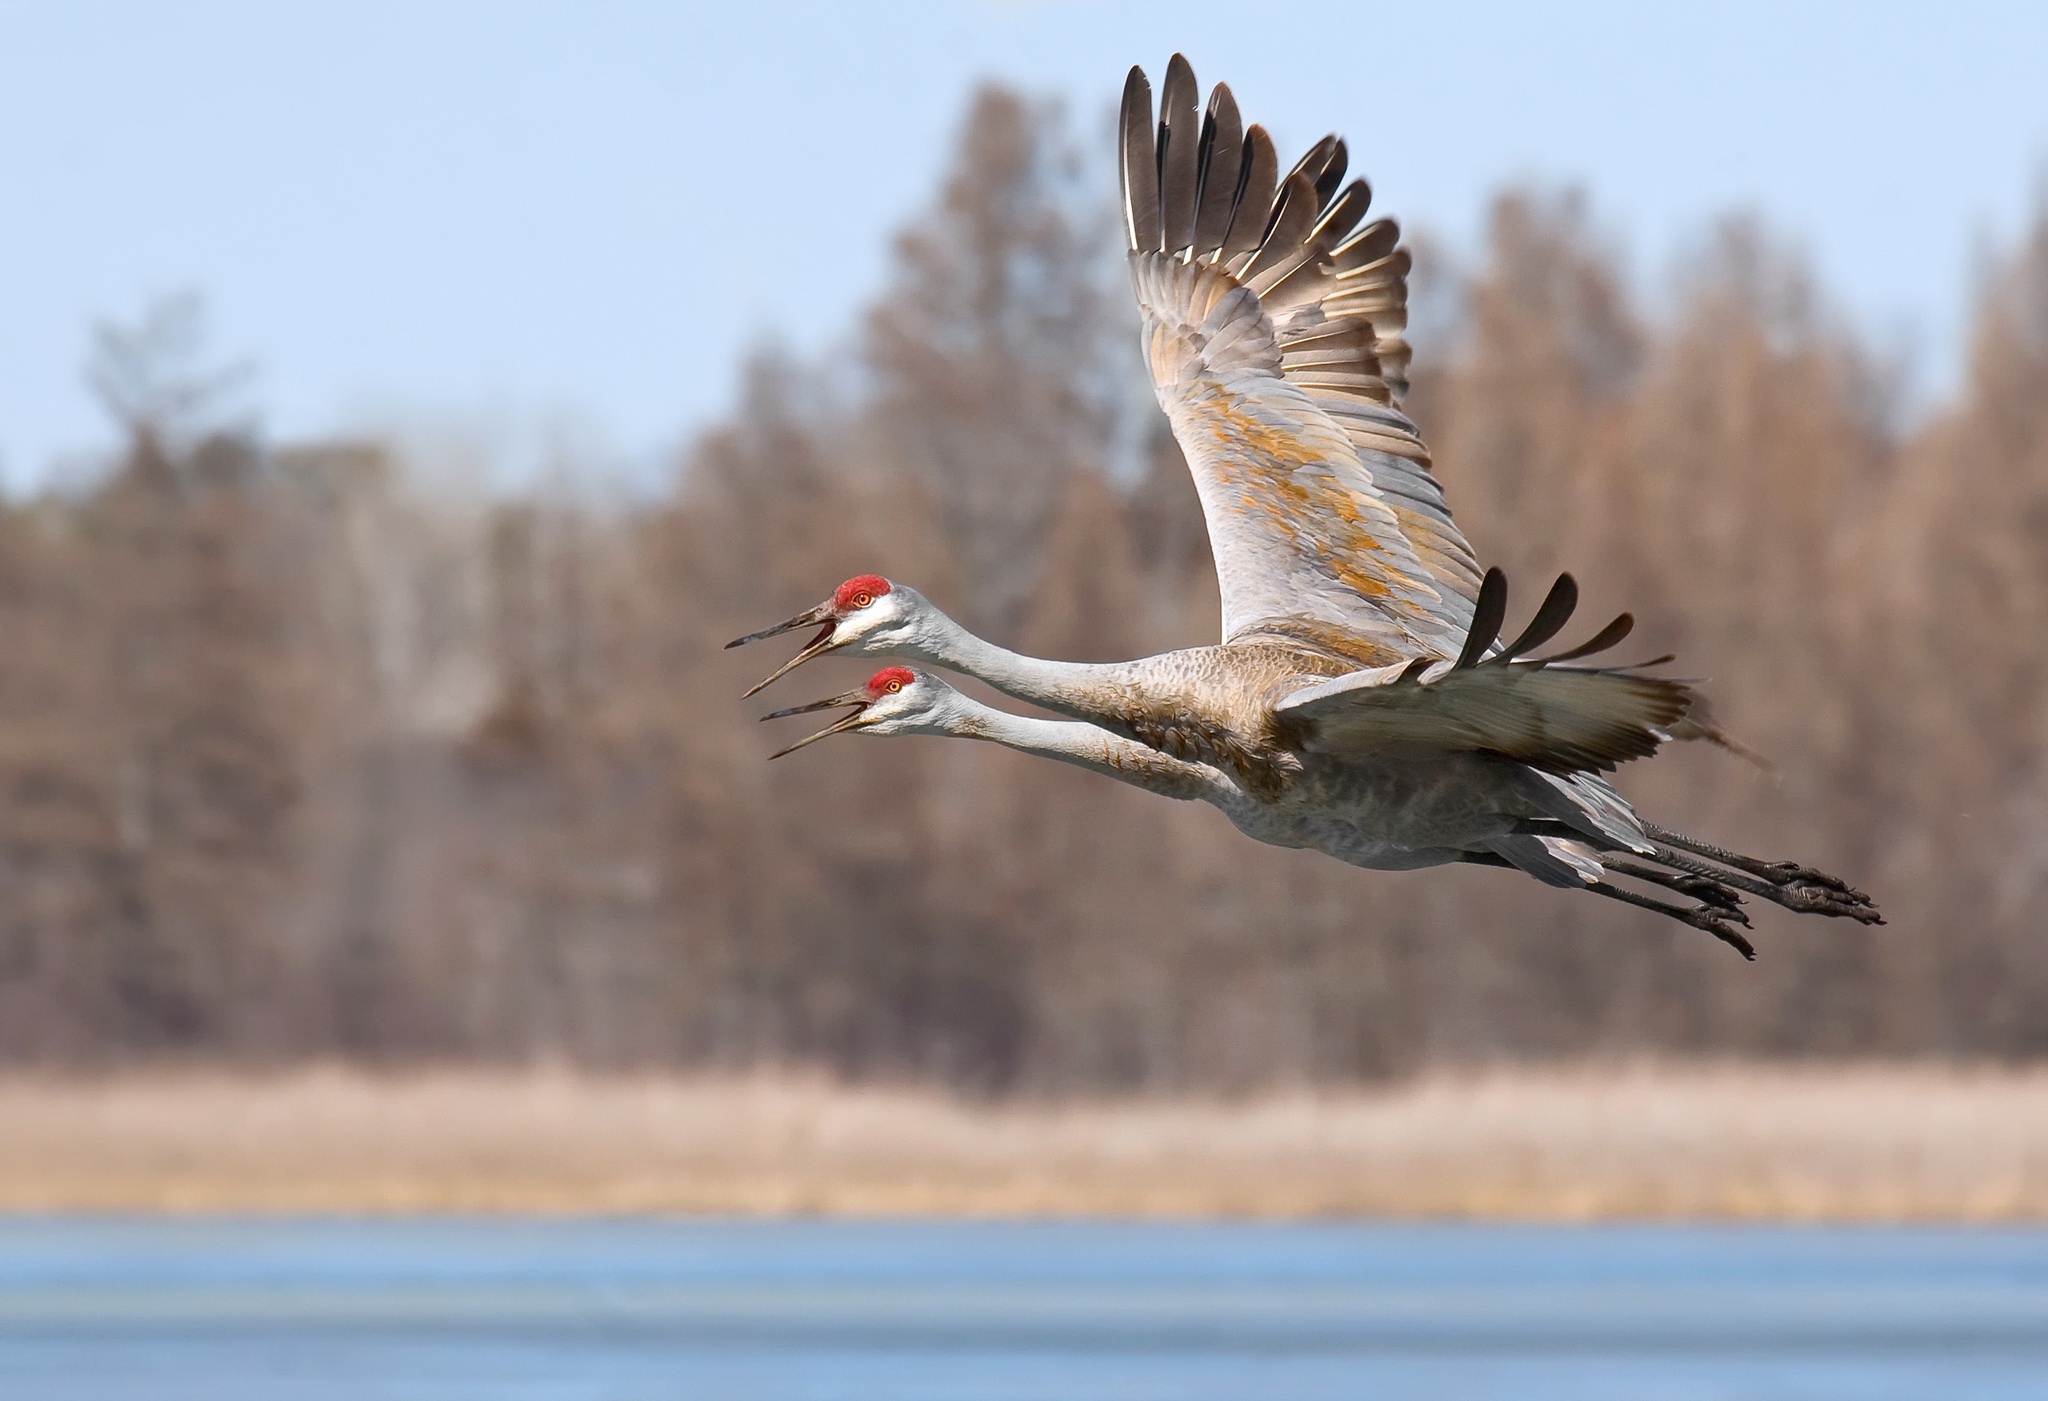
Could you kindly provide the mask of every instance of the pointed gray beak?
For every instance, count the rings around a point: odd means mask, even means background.
[[[769,756],[770,760],[777,759],[825,738],[860,727],[864,722],[864,714],[871,700],[864,688],[827,699],[776,711],[762,717],[764,721],[847,706],[856,707],[853,711],[831,725]]]
[[[830,600],[775,626],[736,639],[724,645],[727,650],[813,624],[823,623],[822,629],[805,648],[789,661],[744,693],[743,698],[753,696],[796,667],[832,649],[836,620]]]

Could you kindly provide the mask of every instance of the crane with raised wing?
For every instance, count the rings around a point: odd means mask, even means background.
[[[1572,619],[1579,591],[1561,575],[1520,633],[1504,643],[1508,585],[1499,570],[1483,571],[1451,515],[1417,430],[1404,413],[1407,254],[1391,219],[1362,225],[1371,197],[1364,180],[1346,181],[1345,143],[1326,136],[1283,176],[1266,133],[1243,123],[1228,88],[1218,84],[1204,110],[1190,65],[1177,54],[1168,65],[1156,120],[1148,80],[1134,67],[1125,88],[1119,144],[1127,257],[1154,389],[1192,472],[1207,523],[1222,599],[1221,642],[1122,663],[1076,663],[1026,657],[971,634],[910,587],[873,574],[849,579],[820,605],[729,647],[816,625],[811,642],[748,695],[810,659],[838,650],[944,666],[1201,772],[1205,796],[1259,841],[1314,848],[1369,869],[1410,869],[1462,861],[1515,868],[1551,885],[1587,890],[1685,921],[1751,954],[1740,897],[1752,894],[1796,911],[1882,922],[1874,902],[1839,879],[1796,863],[1761,861],[1643,822],[1603,775],[1677,737],[1718,737],[1690,685],[1652,673],[1668,657],[1622,667],[1587,663],[1625,639],[1634,621],[1624,613],[1579,646],[1538,658]],[[837,729],[877,729],[906,693],[939,697],[943,683],[915,672],[899,693],[818,703],[858,706]],[[988,738],[988,708],[940,699],[941,732]],[[1614,882],[1617,877],[1693,899],[1681,905]]]

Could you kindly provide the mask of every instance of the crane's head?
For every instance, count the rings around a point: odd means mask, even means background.
[[[851,711],[827,727],[770,756],[776,759],[831,735],[858,730],[882,734],[927,733],[955,733],[965,721],[957,712],[969,703],[948,684],[926,672],[903,666],[889,666],[875,673],[862,687],[824,700],[771,712],[764,720],[851,706]]]
[[[821,629],[799,653],[745,693],[749,698],[801,664],[826,653],[844,649],[863,655],[924,655],[916,646],[931,608],[915,591],[876,575],[860,575],[846,580],[820,605],[774,626],[739,638],[725,645],[728,649],[816,624]]]

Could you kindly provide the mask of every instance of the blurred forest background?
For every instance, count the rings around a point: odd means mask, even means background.
[[[186,306],[102,334],[93,374],[126,439],[101,475],[0,509],[0,1060],[77,1067],[150,1059],[567,1062],[599,1069],[797,1067],[987,1091],[1240,1089],[1364,1080],[1489,1061],[1649,1055],[2036,1057],[2048,1034],[2048,218],[1984,274],[1972,358],[1952,401],[1908,415],[1897,370],[1832,316],[1811,272],[1754,223],[1735,219],[1704,238],[1679,295],[1650,315],[1579,200],[1540,191],[1502,195],[1475,267],[1420,253],[1414,412],[1481,560],[1506,566],[1528,607],[1559,568],[1579,575],[1589,619],[1633,609],[1645,655],[1671,649],[1775,774],[1694,745],[1622,774],[1624,790],[1667,825],[1843,873],[1881,899],[1893,923],[1873,930],[1761,913],[1756,965],[1679,926],[1483,869],[1382,876],[1247,843],[1217,815],[981,745],[843,740],[768,766],[778,738],[737,695],[781,658],[719,644],[813,604],[844,576],[873,570],[915,584],[970,627],[1034,654],[1108,660],[1214,639],[1216,591],[1196,497],[1140,371],[1104,178],[1053,107],[992,87],[975,100],[941,189],[898,239],[892,281],[832,364],[757,356],[741,402],[649,492],[581,490],[573,462],[527,491],[455,491],[393,440],[274,445],[222,424]],[[844,661],[806,668],[770,695],[785,705],[843,689],[867,669]]]

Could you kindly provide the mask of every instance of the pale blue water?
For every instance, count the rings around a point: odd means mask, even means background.
[[[1909,1401],[2048,1397],[2048,1232],[2011,1230],[1260,1225],[244,1220],[0,1219],[0,1398],[321,1401],[635,1401],[695,1397],[755,1401],[1021,1401],[1423,1398],[1434,1401]]]

